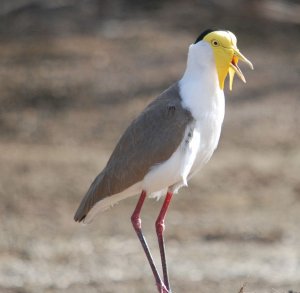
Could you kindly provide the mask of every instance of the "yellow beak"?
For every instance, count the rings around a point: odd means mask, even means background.
[[[253,69],[253,65],[238,49],[234,44],[229,47],[225,47],[221,46],[214,48],[214,52],[217,70],[220,88],[223,90],[226,77],[229,73],[229,89],[232,90],[233,79],[235,74],[244,82],[246,82],[245,78],[242,72],[238,66],[238,61],[240,60],[244,62],[249,65],[251,69]]]
[[[240,60],[244,62],[249,65],[249,67],[253,70],[254,68],[252,64],[237,48],[233,48],[234,56],[233,54],[232,60],[229,65],[228,74],[229,72],[229,89],[232,90],[232,86],[235,73],[236,73],[241,80],[245,83],[246,83],[246,80],[242,72],[238,66],[238,61]]]

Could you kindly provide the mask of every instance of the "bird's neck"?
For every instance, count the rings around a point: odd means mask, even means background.
[[[189,109],[194,117],[197,119],[202,117],[206,113],[212,111],[217,107],[221,107],[224,102],[224,94],[219,85],[216,67],[212,50],[209,45],[204,44],[196,45],[190,45],[188,56],[186,69],[184,74],[179,83],[183,106]]]

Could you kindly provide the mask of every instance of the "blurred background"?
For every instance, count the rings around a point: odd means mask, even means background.
[[[212,159],[203,171],[190,181],[190,189],[183,189],[175,197],[168,214],[166,236],[169,267],[173,292],[208,292],[237,293],[242,285],[247,282],[245,292],[284,292],[300,290],[300,123],[299,86],[300,61],[299,40],[300,8],[299,1],[251,0],[162,1],[88,0],[0,0],[0,288],[0,292],[16,293],[41,292],[51,293],[66,292],[134,293],[155,292],[154,280],[129,219],[138,197],[125,200],[106,213],[99,215],[91,225],[83,226],[73,222],[73,214],[90,183],[105,164],[120,135],[135,116],[158,94],[181,76],[184,71],[188,47],[204,29],[215,26],[233,31],[237,35],[239,48],[253,63],[256,70],[252,71],[241,65],[247,80],[245,85],[236,78],[232,92],[226,91],[226,115],[220,145]],[[159,265],[154,222],[163,201],[148,200],[143,211],[143,225],[152,251]]]

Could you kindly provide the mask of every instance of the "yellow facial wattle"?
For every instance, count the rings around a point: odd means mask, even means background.
[[[204,36],[203,40],[207,41],[211,46],[213,50],[217,71],[219,81],[219,85],[222,90],[224,89],[224,83],[227,76],[229,73],[229,89],[232,90],[233,80],[236,73],[243,82],[246,82],[245,78],[243,74],[237,64],[239,60],[241,60],[249,65],[252,70],[253,68],[252,63],[241,53],[239,51],[236,45],[237,41],[235,35],[228,31],[214,31]]]

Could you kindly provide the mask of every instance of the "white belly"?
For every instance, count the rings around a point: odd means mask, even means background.
[[[151,169],[144,178],[142,186],[148,193],[154,193],[154,196],[159,196],[160,194],[165,192],[168,188],[177,183],[179,183],[182,185],[187,185],[187,177],[190,171],[198,153],[200,144],[200,134],[193,124],[187,127],[185,132],[184,139],[176,150],[170,158],[166,161],[158,165],[151,168]]]
[[[183,141],[171,157],[163,163],[153,167],[145,177],[142,184],[144,190],[156,197],[163,196],[166,192],[170,186],[173,191],[177,192],[180,187],[187,185],[187,181],[191,176],[191,175],[200,170],[203,165],[208,162],[214,151],[217,145],[219,140],[222,122],[217,119],[213,116],[197,121],[188,127],[185,133]]]
[[[215,119],[215,117],[211,117],[211,118],[203,121],[199,121],[200,126],[199,127],[201,135],[200,144],[198,152],[191,170],[188,179],[195,173],[201,169],[210,159],[218,144],[221,132],[221,129],[223,120]]]
[[[165,195],[169,187],[175,192],[177,192],[179,188],[187,184],[187,180],[194,174],[201,169],[204,164],[208,162],[218,144],[221,129],[222,121],[215,119],[212,116],[212,119],[207,119],[197,122],[185,131],[184,139],[178,148],[168,160],[152,168],[142,181],[138,182],[132,186],[118,194],[105,198],[97,203],[91,210],[84,221],[84,223],[89,223],[99,211],[103,211],[114,205],[119,201],[141,192],[141,190],[145,190],[151,197],[158,197]],[[192,137],[189,137],[189,133],[192,129]]]

